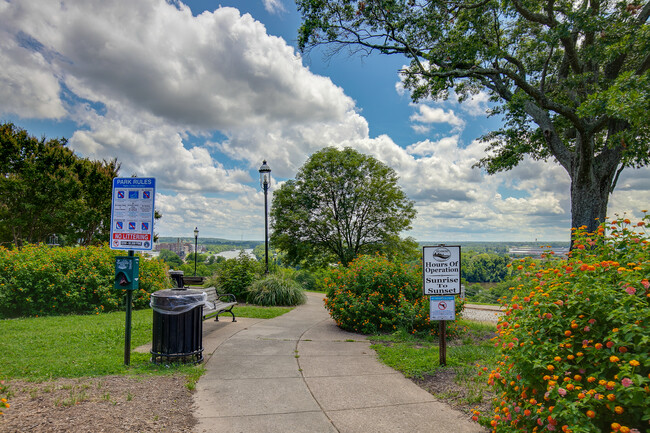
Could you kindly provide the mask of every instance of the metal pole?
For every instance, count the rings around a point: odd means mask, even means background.
[[[268,263],[268,210],[267,201],[268,185],[265,181],[264,186],[264,197],[265,219],[265,255],[266,269],[265,274],[269,275],[268,274],[269,270]]]
[[[132,317],[132,302],[133,290],[126,290],[126,312],[125,335],[124,360],[124,364],[128,367],[130,364],[131,339]],[[128,254],[129,258],[134,256],[134,251],[129,249]]]
[[[195,257],[194,276],[196,276],[197,268],[197,256],[198,236],[195,236]]]

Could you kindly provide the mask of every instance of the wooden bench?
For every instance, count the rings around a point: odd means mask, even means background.
[[[216,321],[219,321],[218,316],[224,312],[232,314],[233,322],[237,322],[232,309],[237,303],[235,296],[232,294],[220,294],[217,292],[215,287],[210,287],[202,290],[207,294],[207,301],[214,304],[215,308],[213,309],[208,309],[204,308],[203,313],[203,321],[214,316],[216,317]]]

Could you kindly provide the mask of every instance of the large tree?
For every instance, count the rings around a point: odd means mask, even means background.
[[[360,254],[375,252],[394,252],[403,241],[399,237],[399,233],[410,228],[410,224],[416,213],[413,202],[407,198],[398,185],[398,178],[394,170],[372,157],[348,148],[341,150],[329,147],[312,155],[297,173],[296,179],[287,181],[274,194],[271,211],[272,231],[271,241],[275,247],[286,252],[285,260],[290,263],[317,266],[337,260],[346,265]]]
[[[586,226],[592,230],[605,219],[609,197],[623,168],[649,164],[650,122],[650,2],[601,0],[320,0],[296,0],[304,21],[299,31],[299,45],[303,50],[320,44],[386,54],[398,54],[410,59],[410,65],[401,72],[414,100],[447,98],[451,89],[463,99],[483,90],[488,91],[496,105],[494,113],[503,115],[504,127],[483,137],[488,144],[486,156],[477,163],[491,173],[512,169],[527,155],[537,160],[553,159],[567,171],[571,180],[572,227]]]
[[[71,243],[89,244],[108,240],[110,228],[110,216],[112,179],[117,176],[119,165],[115,160],[98,162],[77,157],[68,147],[65,139],[38,139],[10,123],[0,124],[0,243],[13,244],[19,247],[25,242],[46,242],[50,236],[57,235],[60,240]]]

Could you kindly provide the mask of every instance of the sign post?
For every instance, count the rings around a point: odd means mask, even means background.
[[[430,320],[439,320],[439,362],[441,366],[446,366],[446,320],[455,320],[455,299],[453,295],[461,295],[461,263],[460,246],[451,246],[440,245],[423,247],[423,286],[424,295],[430,296]]]
[[[115,280],[115,287],[126,289],[126,311],[125,334],[124,363],[127,367],[130,363],[132,316],[132,293],[138,288],[139,274],[139,258],[134,256],[134,250],[151,250],[153,246],[153,235],[155,184],[155,178],[113,178],[110,243],[111,249],[128,251],[128,257],[116,257]]]

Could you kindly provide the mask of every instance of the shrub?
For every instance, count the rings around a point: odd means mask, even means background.
[[[650,307],[650,254],[647,234],[634,233],[650,221],[647,215],[634,228],[627,219],[602,225],[596,233],[586,233],[581,229],[574,233],[573,249],[568,260],[557,259],[550,255],[538,262],[527,259],[515,264],[520,280],[498,325],[499,334],[496,343],[502,353],[500,367],[492,371],[488,381],[497,391],[496,409],[491,417],[482,419],[483,424],[492,426],[495,432],[558,430],[566,432],[639,432],[648,431],[650,416]]]
[[[239,298],[245,299],[247,289],[262,273],[262,264],[241,251],[237,258],[227,259],[217,264],[217,271],[208,281],[208,285],[213,285],[222,293],[230,293]]]
[[[347,268],[338,268],[331,270],[325,281],[328,287],[328,295],[325,304],[338,326],[346,330],[367,334],[382,332],[392,332],[399,329],[414,333],[424,331],[436,334],[438,330],[438,321],[429,322],[429,301],[422,291],[422,273],[421,266],[390,262],[383,256],[362,256],[351,262]],[[454,336],[458,330],[454,322],[448,322],[447,335]],[[456,298],[456,315],[460,314],[464,306],[463,300]]]
[[[108,246],[98,247],[65,247],[53,248],[43,245],[27,245],[19,250],[8,250],[0,247],[0,315],[7,317],[94,313],[124,309],[124,290],[114,289],[114,257],[125,253],[110,250]],[[148,308],[150,292],[170,287],[166,273],[166,266],[158,260],[149,260],[141,258],[139,288],[133,295],[133,304],[135,308]]]
[[[306,303],[307,297],[299,283],[292,279],[275,274],[271,274],[260,280],[255,281],[248,289],[246,295],[247,302],[264,306],[292,306]]]
[[[307,270],[300,270],[295,273],[294,277],[295,281],[301,285],[304,290],[309,291],[317,290],[317,282],[316,278],[313,273]]]

